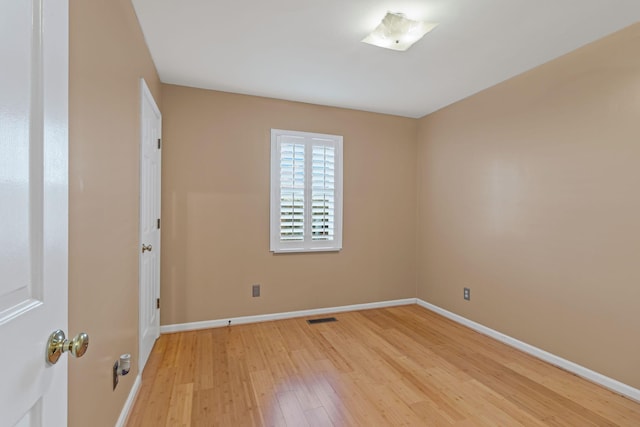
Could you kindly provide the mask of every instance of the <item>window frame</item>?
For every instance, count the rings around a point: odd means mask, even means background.
[[[271,129],[270,195],[270,251],[276,253],[288,253],[340,251],[342,247],[343,186],[343,136],[335,135],[277,129]],[[299,139],[304,144],[305,150],[304,212],[303,241],[281,241],[281,214],[281,176],[280,153],[281,137],[291,137]],[[310,178],[311,164],[312,160],[311,155],[313,145],[333,146],[335,150],[334,171],[334,233],[333,240],[312,240],[312,224],[311,220],[312,210],[311,189],[313,184]]]

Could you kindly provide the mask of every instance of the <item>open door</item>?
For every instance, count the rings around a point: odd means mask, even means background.
[[[159,335],[160,322],[159,318],[160,308],[160,239],[161,221],[160,217],[161,205],[161,114],[144,80],[141,78],[141,121],[140,164],[140,221],[139,296],[140,300],[139,317],[139,332],[140,336],[139,353],[139,371],[142,372],[155,342]]]
[[[54,330],[67,331],[68,287],[67,283],[68,255],[68,0],[0,0],[0,142],[0,340],[4,346],[0,354],[0,424],[8,426],[61,426],[67,424],[67,355],[54,352],[52,359],[61,356],[56,364],[47,361],[46,351],[48,339]],[[81,345],[73,348],[78,354],[82,352]]]

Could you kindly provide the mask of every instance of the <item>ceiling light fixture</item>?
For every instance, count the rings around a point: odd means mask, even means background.
[[[406,18],[403,14],[388,12],[379,25],[374,29],[375,30],[361,41],[379,47],[400,51],[405,51],[427,33],[434,29],[439,24],[411,20]]]

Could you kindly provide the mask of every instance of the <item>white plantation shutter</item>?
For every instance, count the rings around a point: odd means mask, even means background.
[[[304,241],[304,235],[305,167],[305,145],[294,143],[282,143],[280,147],[280,238],[284,241]]]
[[[311,197],[312,201],[311,216],[311,231],[313,240],[333,240],[335,232],[335,147],[323,145],[312,145],[311,149],[312,153],[312,172]]]
[[[342,248],[342,136],[327,135],[272,129],[271,150],[271,250],[275,252],[336,251]]]

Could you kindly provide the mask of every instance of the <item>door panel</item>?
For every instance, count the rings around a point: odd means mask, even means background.
[[[0,58],[12,58],[3,62],[0,83],[0,163],[0,219],[12,226],[0,228],[0,270],[5,278],[0,283],[0,323],[19,314],[25,307],[39,301],[41,284],[40,280],[42,265],[39,255],[32,247],[41,234],[42,212],[38,209],[31,210],[31,199],[37,199],[42,192],[42,184],[37,175],[38,171],[29,165],[40,157],[43,149],[42,141],[37,134],[33,135],[30,128],[39,133],[42,123],[38,109],[41,95],[37,90],[37,81],[41,78],[36,67],[42,53],[40,47],[31,48],[34,39],[40,39],[41,31],[39,26],[32,27],[31,21],[38,22],[39,10],[30,2],[5,2],[0,17],[0,30],[3,42],[0,46]],[[10,34],[17,36],[15,42],[5,43]],[[36,101],[32,107],[31,97]]]
[[[3,425],[55,426],[66,424],[67,396],[67,374],[66,357],[54,367],[45,362],[46,341],[54,329],[67,329],[68,146],[67,138],[68,62],[68,5],[66,0],[36,0],[28,1],[0,0],[0,110],[0,339],[6,347],[0,354],[0,410]]]

